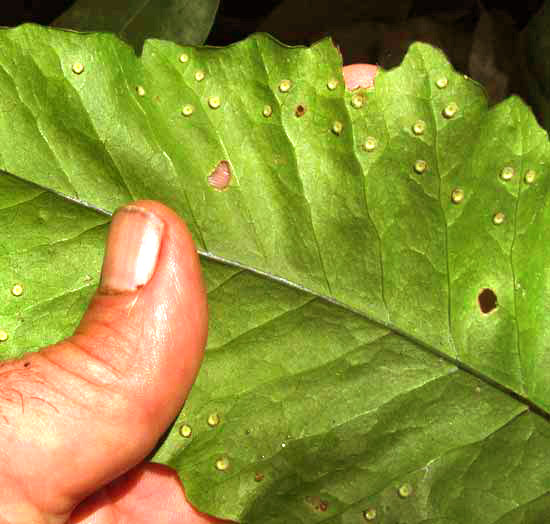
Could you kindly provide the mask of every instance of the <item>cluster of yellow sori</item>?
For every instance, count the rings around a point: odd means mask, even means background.
[[[442,116],[447,119],[451,119],[457,115],[459,108],[455,102],[451,102],[446,105],[442,111]],[[454,188],[451,193],[451,202],[455,204],[461,204],[465,199],[465,191],[461,188]],[[370,153],[376,150],[378,145],[376,138],[372,136],[368,136],[362,145],[363,150]],[[414,135],[419,136],[423,135],[427,129],[427,125],[425,121],[418,119],[412,126],[412,131]],[[515,169],[511,166],[505,166],[500,173],[500,178],[504,181],[511,181],[515,175]],[[418,174],[424,174],[428,169],[428,163],[423,159],[417,159],[413,166],[413,170]],[[500,225],[504,223],[506,219],[505,213],[498,211],[492,215],[492,222],[496,225]],[[529,169],[524,176],[524,182],[529,185],[534,183],[537,176],[535,170]],[[448,87],[449,81],[447,77],[439,77],[434,84],[440,89],[444,89]]]
[[[214,466],[217,471],[224,472],[230,469],[230,459],[226,456],[220,456],[214,461]],[[396,493],[400,498],[407,498],[413,495],[413,488],[411,484],[407,482],[402,484],[397,488]],[[377,516],[377,511],[375,507],[370,507],[361,512],[365,521],[375,521]],[[213,428],[219,426],[221,419],[220,415],[215,412],[210,414],[206,420],[207,425]],[[191,439],[193,432],[191,426],[187,423],[185,423],[180,426],[179,432],[182,437],[186,439]],[[262,482],[265,478],[264,473],[256,471],[253,477],[254,482]],[[284,450],[287,446],[285,441],[280,445]],[[250,430],[246,430],[246,434],[250,434]],[[265,456],[261,456],[262,460],[265,460]]]
[[[229,459],[226,457],[219,457],[215,462],[215,468],[219,471],[224,471],[228,469],[230,465]],[[179,432],[181,436],[187,439],[192,437],[193,432],[191,426],[187,423],[180,426]],[[213,413],[208,416],[207,420],[207,424],[211,427],[215,427],[219,425],[221,421],[220,417],[218,413]]]
[[[357,93],[352,96],[351,101],[352,108],[360,109],[364,104],[365,101],[363,93]],[[289,93],[293,86],[292,81],[288,79],[282,79],[278,85],[278,90],[282,93]],[[218,109],[222,104],[220,96],[214,95],[207,98],[208,106],[212,109]],[[181,114],[186,117],[192,116],[195,111],[195,106],[188,103],[183,105],[181,110]],[[337,136],[341,134],[344,126],[341,121],[335,120],[331,126],[331,131]],[[273,109],[271,105],[267,104],[262,108],[262,113],[264,117],[268,118],[273,115]],[[334,90],[339,86],[339,79],[332,78],[327,83],[328,90]],[[195,72],[194,76],[196,81],[200,82],[204,79],[206,75],[204,71],[200,69]],[[179,54],[179,61],[184,64],[189,63],[191,57],[186,53]],[[137,86],[136,90],[139,96],[145,96],[145,89],[141,86]],[[300,118],[305,112],[297,110],[295,113]],[[303,107],[302,105],[297,107]]]

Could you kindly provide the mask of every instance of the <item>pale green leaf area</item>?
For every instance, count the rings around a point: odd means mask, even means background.
[[[109,215],[120,205],[139,198],[159,199],[185,217],[201,252],[210,308],[210,333],[203,368],[184,408],[153,458],[178,469],[191,501],[203,511],[249,524],[360,523],[370,517],[383,524],[541,524],[550,515],[550,339],[548,335],[548,227],[549,153],[547,136],[522,101],[514,97],[489,110],[481,87],[452,70],[442,53],[424,44],[412,45],[401,67],[379,73],[374,90],[345,93],[339,53],[328,39],[308,48],[288,48],[260,34],[225,49],[183,48],[169,42],[147,41],[141,59],[112,35],[63,32],[32,26],[0,31],[0,157],[0,225],[0,326],[9,336],[0,346],[4,358],[16,357],[67,336],[77,324],[98,281]],[[230,186],[222,192],[210,187],[207,177],[222,159],[232,170]],[[483,288],[493,289],[498,303],[490,313],[482,313],[477,297]],[[15,283],[23,285],[23,295],[11,294]],[[212,109],[209,97],[220,97],[220,107]],[[463,200],[450,198],[455,189],[463,190]],[[190,437],[180,435],[182,424],[191,427]],[[290,80],[290,90],[281,92],[281,80]],[[183,106],[194,106],[189,116],[182,115]]]
[[[183,45],[200,45],[205,41],[212,27],[220,0],[77,0],[69,9],[54,21],[52,25],[56,27],[81,31],[103,31],[115,33],[139,51],[147,38],[161,38]]]

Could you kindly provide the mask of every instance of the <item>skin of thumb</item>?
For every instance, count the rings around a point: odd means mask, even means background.
[[[375,79],[378,72],[378,66],[371,64],[362,64],[361,63],[348,65],[343,67],[343,73],[346,89],[350,91],[361,88],[369,88],[374,87]]]
[[[190,233],[183,221],[172,210],[155,201],[139,201],[115,214],[110,228],[100,286],[74,334],[66,340],[16,361],[5,362],[0,377],[0,391],[15,391],[10,402],[0,398],[0,412],[6,424],[0,423],[0,484],[10,485],[9,500],[3,500],[0,489],[0,510],[19,497],[45,517],[45,522],[62,522],[81,500],[129,470],[144,459],[178,413],[197,375],[206,341],[208,316],[206,296],[197,253]]]

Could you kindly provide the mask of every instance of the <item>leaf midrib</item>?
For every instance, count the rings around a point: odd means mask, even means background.
[[[488,385],[497,389],[523,403],[531,410],[546,419],[550,421],[550,414],[526,397],[499,383],[488,376],[421,340],[395,326],[390,322],[372,316],[367,313],[327,295],[319,293],[298,283],[285,278],[241,263],[202,249],[198,248],[197,253],[203,258],[245,271],[270,280],[307,294],[343,309],[369,321],[392,331],[426,351],[452,364],[461,370],[475,377]],[[86,208],[108,217],[113,217],[113,212],[102,208],[91,203],[27,180],[18,175],[5,171],[4,172],[25,183],[39,188],[75,204]]]

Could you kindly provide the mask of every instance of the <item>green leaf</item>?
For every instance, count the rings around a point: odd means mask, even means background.
[[[144,41],[148,38],[160,38],[170,40],[182,45],[198,45],[204,43],[212,27],[219,4],[219,0],[77,0],[69,9],[54,21],[52,26],[81,31],[100,31],[113,32],[129,43],[138,51],[142,48]]]
[[[0,326],[9,336],[0,346],[6,359],[32,351],[71,333],[97,284],[108,218],[116,207],[136,198],[154,198],[169,204],[185,218],[201,251],[210,307],[210,334],[204,364],[186,405],[153,458],[179,470],[191,500],[206,512],[249,523],[364,523],[363,511],[376,509],[376,522],[539,524],[550,511],[550,427],[550,356],[547,324],[549,147],[547,136],[520,99],[514,97],[489,110],[481,87],[453,70],[441,52],[424,44],[412,45],[401,67],[379,73],[374,90],[349,93],[344,88],[339,54],[328,39],[308,48],[287,48],[261,34],[224,49],[186,48],[162,41],[147,41],[141,59],[110,34],[82,35],[29,26],[0,31],[0,168],[11,174],[1,175]],[[230,186],[222,192],[209,186],[208,176],[224,160],[232,171]],[[484,288],[496,295],[496,308],[484,313],[491,305],[478,297]],[[21,297],[10,293],[15,282],[24,285]],[[184,423],[193,429],[190,438],[179,435]],[[462,189],[464,199],[453,203],[452,194]],[[290,90],[280,91],[281,80],[290,80]],[[207,423],[217,413],[219,424]]]

